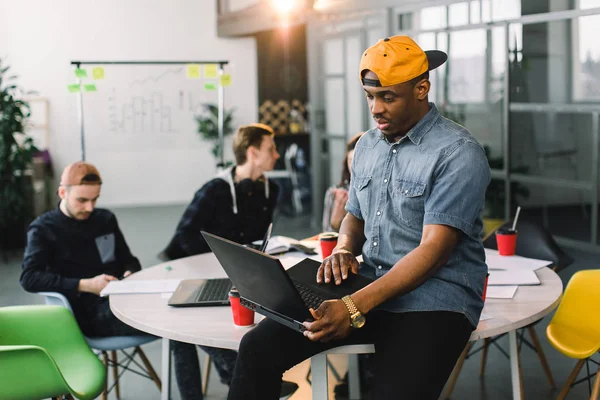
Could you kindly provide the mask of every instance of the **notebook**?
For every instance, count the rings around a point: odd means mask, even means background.
[[[300,332],[305,331],[302,322],[313,319],[308,308],[316,309],[324,301],[330,299],[337,299],[356,292],[373,281],[361,275],[351,274],[341,285],[316,283],[316,273],[321,263],[307,257],[286,271],[282,265],[280,260],[274,257],[206,232],[201,232],[210,247],[223,268],[241,295],[241,304],[283,325]]]
[[[305,254],[312,255],[319,254],[311,248],[304,245],[295,239],[284,236],[278,235],[270,238],[265,251],[267,254],[274,255],[283,253],[294,250],[299,251]],[[253,245],[257,246],[262,242],[258,241],[254,241]]]

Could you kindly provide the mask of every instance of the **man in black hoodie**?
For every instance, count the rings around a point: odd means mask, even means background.
[[[165,260],[171,260],[209,252],[210,248],[202,236],[200,231],[206,231],[242,244],[262,239],[272,219],[278,196],[279,187],[264,175],[264,172],[272,170],[279,156],[275,146],[273,129],[266,125],[257,123],[239,127],[233,139],[233,150],[237,165],[224,170],[198,190],[179,221],[173,238],[159,257]],[[177,380],[183,400],[197,399],[196,394],[201,386],[199,379],[193,378],[200,376],[200,368],[194,344],[172,341],[171,346],[176,357],[175,366]],[[229,385],[232,378],[237,356],[236,351],[203,346],[199,346],[210,355],[223,383]],[[284,399],[297,389],[297,384],[284,381],[280,394]]]

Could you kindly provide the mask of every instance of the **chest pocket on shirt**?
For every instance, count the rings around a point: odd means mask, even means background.
[[[423,223],[424,212],[424,196],[423,196],[426,186],[424,183],[405,180],[400,179],[396,181],[394,193],[394,207],[398,215],[403,222],[410,226],[415,226]]]
[[[95,238],[96,246],[102,262],[104,264],[115,261],[115,236],[113,232],[109,234],[100,236]]]
[[[352,177],[351,181],[356,193],[360,208],[363,218],[365,218],[369,213],[370,191],[368,186],[371,180],[371,176],[364,177]]]

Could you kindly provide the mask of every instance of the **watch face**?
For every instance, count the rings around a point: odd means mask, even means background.
[[[351,324],[353,328],[360,328],[365,325],[366,320],[365,316],[360,313],[356,313],[356,314],[352,316],[351,320]]]

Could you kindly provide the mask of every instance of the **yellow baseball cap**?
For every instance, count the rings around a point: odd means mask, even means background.
[[[361,82],[366,86],[390,86],[406,82],[440,66],[447,60],[447,54],[441,51],[435,50],[423,51],[417,43],[407,36],[392,36],[392,37],[381,39],[374,45],[368,48],[362,55],[359,70]],[[370,70],[376,74],[379,80],[364,79],[363,75],[366,70]]]

